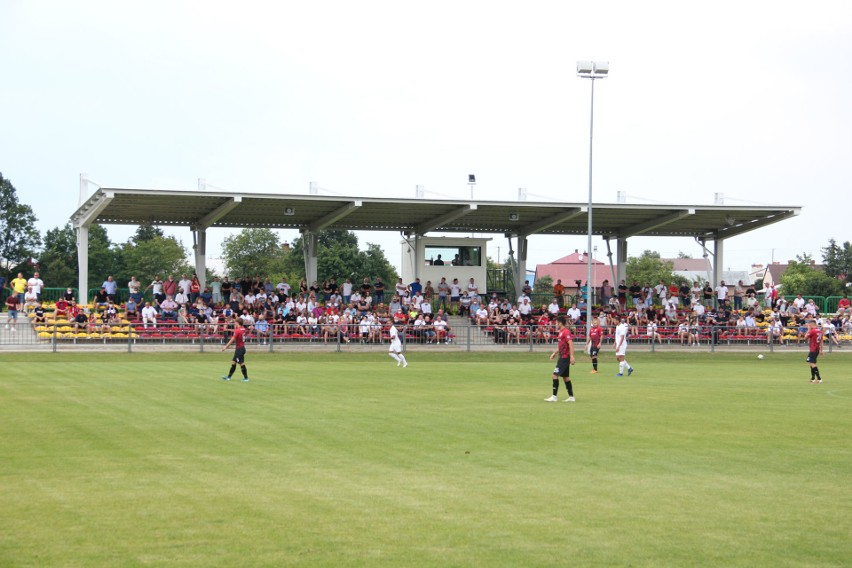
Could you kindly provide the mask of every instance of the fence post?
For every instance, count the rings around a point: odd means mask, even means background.
[[[467,333],[466,332],[467,337],[466,340],[467,352],[471,352],[472,327],[469,322],[467,326],[466,325]]]
[[[55,319],[53,325],[52,346],[52,352],[55,353],[57,352],[57,328],[56,321]]]

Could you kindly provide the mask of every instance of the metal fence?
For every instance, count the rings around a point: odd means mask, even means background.
[[[124,350],[129,351],[176,350],[195,351],[220,350],[231,337],[231,328],[209,324],[159,323],[155,326],[125,321],[106,326],[101,324],[76,326],[68,322],[34,324],[23,315],[16,326],[9,326],[4,313],[0,325],[0,351],[37,350],[60,352],[80,350]],[[673,327],[660,327],[655,331],[639,326],[629,337],[630,348],[652,351],[715,351],[756,350],[807,351],[808,345],[799,329],[787,328],[781,337],[770,337],[766,329],[739,330],[730,327],[700,326],[686,330]],[[551,351],[555,348],[556,330],[551,326],[479,326],[455,322],[445,333],[406,324],[401,335],[405,349],[467,351],[507,350],[520,351]],[[358,324],[303,326],[291,324],[276,324],[262,330],[248,327],[247,342],[249,349],[257,351],[315,350],[320,351],[366,351],[387,349],[389,344],[389,327],[385,325],[362,326]],[[824,350],[828,351],[852,343],[852,336],[838,330],[836,335],[824,337]],[[572,329],[578,349],[585,341],[585,330],[582,325]],[[603,348],[614,344],[613,328],[607,326],[604,330]]]

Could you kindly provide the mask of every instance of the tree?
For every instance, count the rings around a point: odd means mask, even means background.
[[[549,275],[543,275],[536,279],[533,286],[533,294],[537,296],[540,295],[553,295],[553,284],[554,286],[553,278]]]
[[[798,261],[791,261],[781,278],[782,291],[784,295],[793,295],[797,294],[827,297],[840,294],[844,285],[840,281],[813,267],[809,260],[809,255],[797,256]]]
[[[77,287],[79,270],[78,265],[76,234],[70,222],[63,227],[58,227],[48,230],[44,239],[44,247],[40,257],[40,266],[41,276],[47,287]]]
[[[668,284],[672,281],[679,282],[684,279],[673,274],[673,263],[670,261],[662,261],[658,252],[647,250],[639,257],[630,257],[627,262],[626,271],[626,279],[628,283],[635,281],[642,285],[656,285],[661,279]]]
[[[100,225],[93,224],[89,226],[88,237],[88,288],[99,288],[109,275],[113,275],[120,270],[123,264],[109,237],[105,228]]]
[[[11,267],[22,263],[35,255],[41,244],[41,237],[39,231],[34,227],[37,219],[29,205],[21,204],[18,199],[16,190],[10,180],[4,178],[0,172],[0,260],[3,272],[8,273]]]
[[[283,258],[289,255],[281,247],[277,234],[266,228],[244,229],[239,233],[228,237],[223,241],[223,253],[226,269],[232,277],[272,276],[284,271]]]
[[[838,246],[833,238],[829,240],[829,246],[821,249],[823,253],[823,261],[825,265],[825,272],[828,276],[840,279],[845,282],[852,282],[852,244],[848,241],[844,242],[842,246]]]
[[[191,273],[193,269],[187,258],[187,251],[179,240],[172,236],[167,237],[160,234],[153,234],[150,238],[138,240],[139,232],[120,247],[119,253],[122,259],[122,269],[112,274],[118,281],[120,287],[125,287],[131,276],[136,276],[139,281],[146,285],[152,281],[156,275],[166,279],[169,274]]]
[[[385,282],[394,283],[398,277],[397,272],[386,258],[380,245],[368,243],[366,251],[359,251],[357,236],[352,231],[338,230],[323,230],[318,235],[317,266],[318,280],[333,278],[339,281],[350,277],[355,284],[368,277],[371,281],[380,276]],[[283,268],[285,273],[301,278],[305,278],[303,237],[299,237],[292,244],[292,250],[283,258]]]
[[[159,237],[160,238],[164,238],[164,232],[160,228],[148,223],[139,225],[135,234],[130,240],[135,244],[151,241]]]

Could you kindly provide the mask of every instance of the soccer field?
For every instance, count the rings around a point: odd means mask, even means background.
[[[609,352],[596,376],[584,355],[572,369],[576,403],[548,403],[552,365],[545,354],[461,354],[408,352],[409,368],[401,369],[385,354],[248,353],[250,383],[221,381],[231,354],[13,354],[0,356],[4,371],[0,380],[0,566],[715,566],[848,566],[852,557],[852,382],[849,357],[838,353],[820,358],[823,385],[811,385],[804,354],[771,354],[759,361],[754,354],[631,354],[634,376],[619,378]]]

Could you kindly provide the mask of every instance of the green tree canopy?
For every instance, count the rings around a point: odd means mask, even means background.
[[[828,276],[840,279],[846,282],[852,282],[852,244],[848,241],[844,242],[842,246],[837,244],[834,239],[829,239],[829,246],[822,248],[823,257],[823,261],[825,265],[825,272]]]
[[[670,261],[662,261],[658,252],[647,250],[638,257],[632,257],[628,258],[626,269],[626,280],[629,284],[635,280],[639,285],[648,285],[653,286],[657,284],[662,280],[667,284],[673,281],[680,283],[686,279],[673,274],[673,263]]]
[[[41,244],[41,236],[35,225],[37,219],[30,206],[19,202],[16,190],[12,183],[0,173],[0,261],[4,273],[8,273],[13,266],[21,264],[35,255]]]
[[[61,228],[57,227],[47,231],[44,241],[44,248],[41,254],[40,261],[41,276],[47,287],[65,287],[70,286],[76,288],[78,284],[78,275],[79,271],[77,253],[76,234],[70,222]]]
[[[133,275],[146,286],[157,276],[165,279],[170,274],[192,273],[194,269],[188,261],[187,252],[181,241],[172,236],[164,236],[158,228],[156,232],[150,233],[143,239],[139,239],[139,232],[120,247],[119,251],[122,261],[121,271],[113,274],[122,289],[126,286],[128,282]]]
[[[284,258],[288,255],[282,248],[277,234],[271,230],[266,228],[244,229],[239,233],[228,237],[223,241],[223,255],[228,275],[236,278],[244,276],[251,277],[257,276],[266,277],[273,277],[284,272]]]
[[[831,296],[840,294],[843,288],[842,282],[813,267],[809,260],[809,255],[798,256],[799,261],[791,261],[781,278],[781,290],[784,295],[793,295],[797,294],[817,296]]]
[[[339,282],[350,277],[355,284],[368,277],[372,281],[379,276],[386,282],[394,283],[398,277],[396,270],[385,257],[384,252],[378,244],[368,243],[365,251],[359,250],[357,236],[352,231],[338,230],[325,230],[318,233],[317,268],[319,281],[333,277]],[[303,254],[304,246],[303,238],[299,237],[292,243],[292,249],[284,258],[284,272],[299,278],[305,278],[304,258]]]

